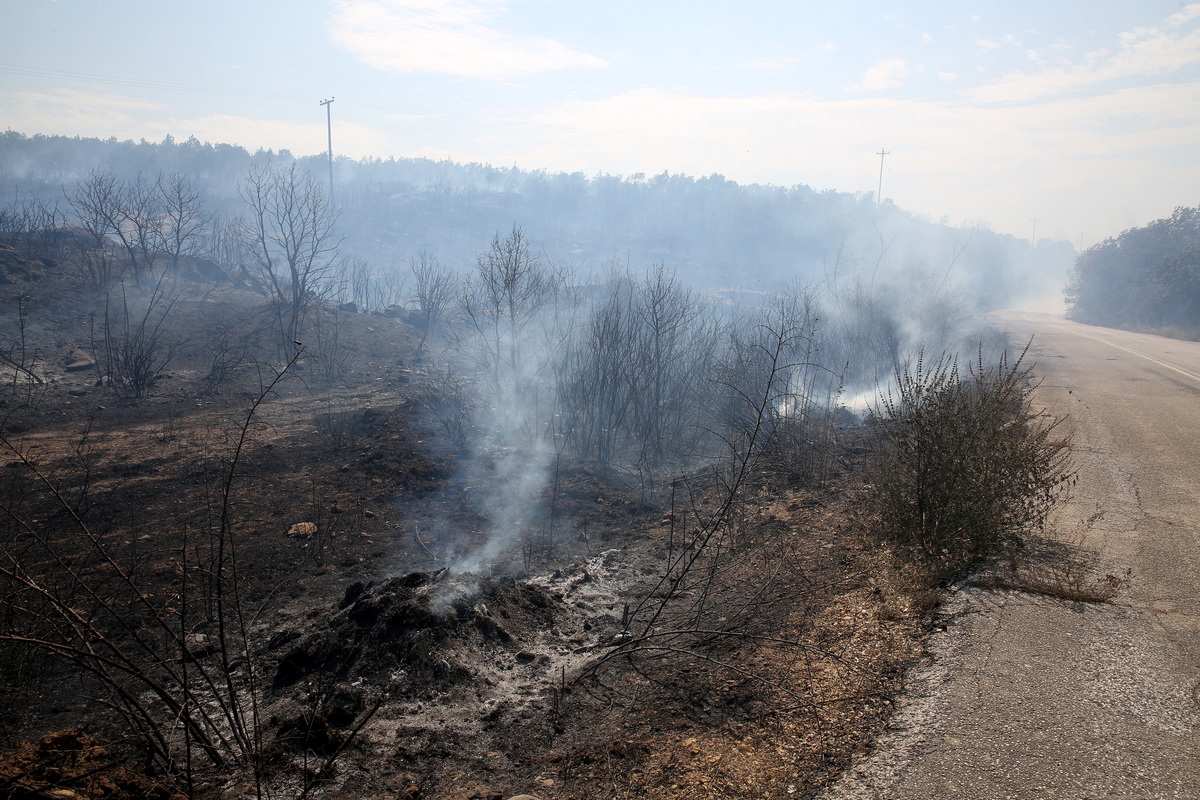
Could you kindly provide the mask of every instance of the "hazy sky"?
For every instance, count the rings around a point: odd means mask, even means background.
[[[324,2],[81,0],[5,0],[0,48],[0,121],[19,132],[161,140],[166,134],[316,154],[326,148],[325,110],[317,101],[332,96],[334,152],[352,156],[420,156],[594,174],[719,173],[736,181],[875,192],[882,150],[887,149],[882,192],[902,207],[956,224],[978,221],[1023,238],[1052,237],[1086,244],[1200,202],[1200,4],[1164,0],[877,3],[626,0],[328,0]]]

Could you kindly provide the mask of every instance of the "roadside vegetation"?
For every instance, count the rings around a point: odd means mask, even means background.
[[[1048,418],[1032,402],[1033,367],[1024,363],[1028,347],[1013,359],[1003,352],[993,364],[987,364],[981,351],[963,374],[955,357],[943,354],[930,364],[922,353],[896,370],[894,385],[878,402],[870,418],[873,437],[865,473],[870,482],[873,514],[880,534],[908,551],[938,579],[951,578],[996,561],[1016,562],[1028,536],[1042,534],[1054,504],[1071,484],[1070,441],[1062,418]]]

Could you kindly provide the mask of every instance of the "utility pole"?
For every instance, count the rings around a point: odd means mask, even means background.
[[[332,97],[327,100],[320,101],[319,104],[325,106],[327,111],[328,154],[329,162],[329,183],[330,187],[329,194],[329,201],[331,208],[333,205],[333,193],[334,189],[333,178],[333,159],[332,148],[331,125],[331,114],[330,107],[335,98]]]
[[[884,157],[890,152],[885,149],[881,149],[877,154],[880,155],[881,159],[879,182],[877,197],[877,208],[881,203],[881,197],[882,181],[884,162]]]
[[[1080,245],[1079,250],[1082,254],[1083,251],[1084,239],[1085,232],[1081,232],[1080,235]]]
[[[1032,246],[1036,248],[1036,225],[1039,219],[1035,218],[1032,219],[1033,227],[1032,242]]]

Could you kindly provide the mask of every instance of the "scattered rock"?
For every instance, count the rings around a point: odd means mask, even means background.
[[[202,257],[189,258],[186,265],[181,264],[181,274],[185,279],[197,282],[216,283],[223,283],[229,281],[229,274],[213,260]]]
[[[287,532],[287,536],[311,538],[316,535],[318,529],[316,524],[311,522],[300,522],[292,525]]]
[[[71,372],[86,370],[95,367],[95,361],[90,354],[79,348],[75,348],[71,352],[64,360],[66,371]]]
[[[216,641],[206,634],[200,633],[193,633],[186,636],[184,641],[185,651],[188,658],[194,661],[198,661],[211,655],[216,652],[218,646]]]

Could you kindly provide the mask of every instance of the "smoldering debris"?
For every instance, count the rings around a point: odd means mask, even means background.
[[[297,638],[294,632],[279,631],[267,648],[283,652],[275,671],[274,685],[279,690],[313,674],[340,681],[360,680],[377,685],[398,683],[401,694],[418,691],[443,690],[473,674],[455,658],[455,650],[489,647],[517,652],[523,645],[508,629],[511,625],[522,630],[550,629],[564,613],[563,602],[547,589],[508,578],[495,581],[468,573],[451,577],[447,569],[434,572],[415,572],[393,578],[376,585],[352,584],[340,604],[321,625]]]
[[[403,574],[377,584],[352,583],[339,603],[324,613],[311,614],[305,624],[275,631],[267,645],[268,654],[277,654],[273,686],[278,697],[310,693],[314,681],[336,687],[387,693],[391,703],[409,707],[414,713],[425,706],[444,705],[452,695],[474,698],[482,692],[491,696],[491,705],[507,703],[515,695],[535,695],[585,664],[593,651],[621,632],[620,588],[641,576],[614,549],[524,582],[508,577],[492,579],[468,573],[455,575],[449,569]]]

